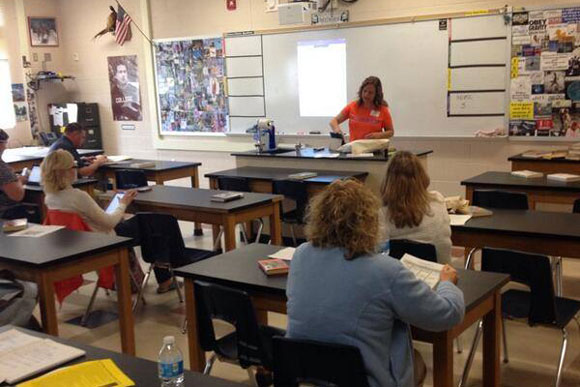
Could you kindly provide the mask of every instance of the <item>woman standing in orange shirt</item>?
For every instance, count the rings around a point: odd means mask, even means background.
[[[382,85],[380,79],[374,76],[370,76],[365,79],[361,85],[358,92],[358,100],[353,101],[346,106],[337,116],[330,121],[330,126],[334,132],[342,134],[340,124],[348,119],[349,123],[350,141],[365,139],[384,139],[392,137],[394,134],[392,119],[389,110],[388,105],[384,99]]]

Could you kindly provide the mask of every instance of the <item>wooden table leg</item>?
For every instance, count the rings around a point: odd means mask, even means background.
[[[483,387],[496,387],[500,385],[501,378],[500,363],[500,345],[501,323],[501,296],[499,290],[494,293],[494,306],[492,310],[484,316],[483,321]]]
[[[185,277],[184,286],[186,305],[187,328],[189,357],[190,363],[190,370],[193,371],[202,372],[205,364],[205,353],[199,344],[198,337],[197,316],[193,280]]]
[[[39,274],[39,280],[37,281],[39,298],[39,305],[41,314],[42,326],[45,333],[55,336],[58,336],[58,326],[55,302],[55,295],[54,284],[50,277],[50,273],[44,272]]]
[[[198,169],[199,168],[195,167],[193,169],[193,173],[191,177],[191,184],[192,188],[199,188],[199,178]],[[202,236],[203,232],[201,223],[194,223],[194,235],[197,236]]]
[[[224,231],[225,247],[225,251],[235,250],[236,244],[235,225],[236,225],[234,217],[229,215],[225,215],[223,225]]]
[[[437,333],[437,334],[433,344],[433,387],[449,387],[453,385],[453,341],[448,331]]]
[[[136,353],[135,346],[134,321],[132,311],[132,307],[128,249],[124,248],[119,250],[119,264],[115,265],[116,282],[118,303],[119,321],[121,340],[122,352],[134,356]]]
[[[280,206],[281,202],[279,201],[273,203],[273,213],[269,217],[270,228],[271,240],[272,245],[282,245],[282,235],[280,213]]]

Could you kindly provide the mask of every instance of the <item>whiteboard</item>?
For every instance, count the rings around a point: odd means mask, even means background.
[[[451,66],[505,64],[506,62],[507,38],[502,40],[496,40],[474,41],[453,43],[451,51]]]
[[[347,100],[354,100],[361,82],[369,75],[378,76],[382,81],[386,99],[389,105],[394,124],[396,136],[472,136],[476,130],[504,127],[504,116],[482,117],[449,117],[447,104],[448,74],[452,77],[452,84],[470,90],[479,90],[483,84],[486,89],[506,89],[506,67],[492,67],[481,69],[458,68],[448,71],[449,61],[449,31],[439,31],[439,20],[324,30],[300,31],[266,35],[253,41],[255,46],[249,47],[249,40],[234,46],[245,46],[241,53],[252,55],[261,49],[262,57],[233,57],[230,41],[247,38],[226,37],[228,77],[245,76],[263,76],[265,110],[262,114],[274,120],[278,133],[291,133],[315,131],[328,132],[330,117],[300,117],[297,57],[297,43],[305,41],[342,39],[346,40]],[[506,36],[507,28],[501,15],[494,15],[451,20],[455,38],[473,39]],[[471,64],[468,58],[484,59],[484,63],[492,64],[507,63],[508,52],[505,40],[491,43],[477,43],[455,53],[452,59],[462,64]],[[467,104],[459,105],[479,111],[496,111],[497,98],[474,96]],[[231,132],[243,131],[251,120],[230,119]],[[260,87],[251,87],[249,81],[244,84],[234,84],[235,92],[247,91],[258,92]],[[260,111],[257,104],[247,104],[247,111],[257,115]],[[240,113],[244,105],[230,102],[230,109]],[[479,103],[489,104],[482,107],[475,107]],[[245,117],[251,114],[238,114]]]
[[[478,114],[482,115],[491,114],[496,114],[504,111],[505,103],[505,92],[498,92],[494,93],[462,93],[450,94],[449,98],[450,114],[459,116],[464,115]]]

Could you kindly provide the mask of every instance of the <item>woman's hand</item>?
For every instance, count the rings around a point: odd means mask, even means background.
[[[127,190],[124,195],[120,200],[121,203],[126,205],[127,207],[133,201],[137,194],[137,191],[135,190]]]
[[[447,264],[442,268],[442,269],[440,273],[440,281],[449,281],[455,284],[457,284],[458,279],[457,272],[453,267]]]
[[[373,132],[365,135],[365,139],[380,139],[385,138],[384,133],[382,132]]]

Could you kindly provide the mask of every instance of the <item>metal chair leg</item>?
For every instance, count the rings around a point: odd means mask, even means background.
[[[206,362],[203,372],[204,375],[209,375],[216,359],[216,357],[215,352]]]
[[[244,244],[249,244],[249,243],[245,227],[242,223],[241,225],[241,231],[242,237]]]
[[[560,298],[563,294],[563,261],[561,257],[556,257],[557,261],[556,272],[557,294]]]
[[[296,248],[297,246],[297,241],[295,236],[294,229],[293,225],[291,223],[290,227],[291,235],[293,242],[293,244]]]
[[[501,319],[502,329],[503,349],[504,357],[503,362],[507,364],[509,361],[507,343],[507,339],[506,328],[505,319],[503,318]]]
[[[138,305],[139,301],[139,300],[143,298],[143,294],[145,287],[146,287],[152,271],[155,265],[151,264],[146,274],[140,287],[136,298],[134,301],[132,309],[134,313]]]
[[[188,323],[187,317],[184,317],[184,319],[182,325],[181,333],[184,334],[188,333],[187,332],[187,321]]]
[[[458,336],[456,339],[455,344],[456,342],[456,349],[458,354],[461,354],[463,351],[463,345],[461,336]]]
[[[133,274],[133,273],[130,272],[130,278],[133,285],[134,285],[138,292],[140,291],[141,286],[136,279]],[[145,296],[142,296],[141,300],[145,306],[146,303],[146,301],[144,297]],[[139,299],[137,297],[137,303]]]
[[[221,227],[220,230],[214,242],[213,250],[215,251],[218,250],[219,247],[221,243],[221,239],[223,234],[223,230]]]
[[[86,326],[87,321],[90,314],[96,298],[96,296],[99,288],[98,281],[91,296],[89,303],[85,312],[81,320],[80,325],[84,327],[85,326]]]
[[[467,382],[469,373],[475,354],[477,348],[482,334],[483,326],[483,322],[480,320],[477,326],[476,330],[470,351],[463,370],[462,376],[459,383],[459,387],[464,387]]]
[[[175,276],[171,267],[167,268],[170,272],[172,279],[173,284],[174,284],[176,292],[177,292],[180,303],[183,303],[184,301],[182,293],[178,282],[176,277]]]
[[[555,386],[555,387],[559,387],[560,385],[563,367],[565,357],[566,353],[568,337],[567,338],[567,333],[566,329],[562,329],[562,336],[563,334],[562,341],[561,350],[558,364],[557,371]]]
[[[579,333],[580,331],[580,319],[578,315],[576,315],[575,317],[574,315],[574,320],[575,320],[578,327]]]
[[[471,265],[471,261],[473,260],[473,256],[478,249],[479,251],[479,248],[472,248],[468,254],[468,256],[466,260],[465,267],[464,266],[465,270],[466,270],[470,269]]]
[[[262,233],[264,224],[262,219],[259,219],[259,225],[256,237],[255,242],[258,243],[260,242],[261,234]]]

